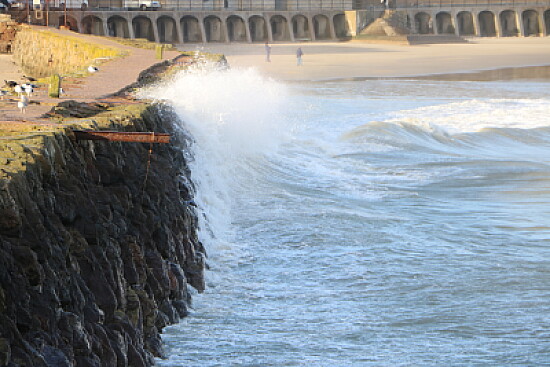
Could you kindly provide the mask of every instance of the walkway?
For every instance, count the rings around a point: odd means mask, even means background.
[[[87,77],[75,78],[69,78],[64,81],[63,87],[65,94],[58,99],[48,98],[47,87],[43,86],[35,91],[29,106],[24,114],[20,112],[17,106],[18,98],[14,96],[10,96],[0,101],[0,121],[45,121],[41,116],[60,102],[68,100],[74,100],[82,102],[92,102],[114,93],[136,81],[140,73],[144,70],[161,61],[156,58],[155,50],[149,50],[123,45],[107,38],[80,34],[64,30],[49,28],[48,30],[84,40],[128,51],[128,56],[110,61],[100,66],[98,72]],[[0,56],[0,84],[5,80],[14,80],[18,82],[25,82],[20,71],[14,63],[10,62],[11,56]],[[181,54],[176,51],[168,51],[164,53],[164,59],[171,59]],[[40,30],[45,27],[36,27]],[[20,79],[12,79],[17,76]]]

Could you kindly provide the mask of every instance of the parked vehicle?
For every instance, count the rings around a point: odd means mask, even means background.
[[[155,10],[161,8],[161,4],[160,1],[156,0],[125,0],[124,3],[124,7],[128,8],[130,10],[138,9],[141,10]]]

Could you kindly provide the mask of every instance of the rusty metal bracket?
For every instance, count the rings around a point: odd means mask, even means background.
[[[76,140],[114,141],[127,142],[153,143],[170,144],[170,134],[150,132],[130,132],[108,131],[72,130]]]

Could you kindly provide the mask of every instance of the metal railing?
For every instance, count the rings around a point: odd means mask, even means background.
[[[72,11],[83,10],[120,11],[133,10],[162,11],[189,10],[192,11],[296,11],[319,10],[351,10],[353,7],[353,0],[163,0],[157,1],[143,0],[66,0],[68,9]],[[50,10],[64,10],[65,0],[51,0],[40,5],[44,10],[47,6]],[[36,8],[38,5],[30,5]]]

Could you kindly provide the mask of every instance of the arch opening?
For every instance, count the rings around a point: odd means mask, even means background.
[[[309,23],[307,18],[303,15],[295,15],[292,19],[293,32],[295,40],[310,40],[311,36],[310,37]]]
[[[433,30],[432,19],[430,15],[424,12],[420,12],[420,13],[415,14],[414,18],[415,22],[415,29],[418,34],[429,34],[433,33]]]
[[[321,40],[331,39],[330,29],[329,18],[323,15],[317,15],[313,17],[313,22],[315,34],[316,39]]]
[[[234,15],[228,17],[226,22],[227,24],[227,31],[228,37],[230,42],[245,42],[247,41],[245,21],[241,17]]]
[[[79,32],[78,21],[73,17],[69,15],[66,16],[66,22],[65,20],[65,16],[61,15],[58,20],[58,25],[59,27],[63,26],[67,26],[70,30],[75,32]]]
[[[176,27],[176,23],[174,19],[168,16],[162,16],[157,19],[157,26],[159,37],[159,42],[164,43],[178,43],[179,40]]]
[[[252,42],[263,42],[268,41],[267,30],[267,25],[264,18],[259,16],[253,16],[249,18],[249,28]]]
[[[126,19],[122,17],[118,16],[113,16],[108,18],[107,25],[109,36],[116,37],[125,38],[129,38],[129,32],[128,23]]]
[[[225,40],[222,24],[222,22],[220,18],[216,16],[209,16],[204,19],[204,24],[206,35],[206,42],[224,42]]]
[[[338,14],[334,16],[333,20],[335,32],[337,38],[345,38],[350,37],[349,27],[348,23],[344,14]]]
[[[499,17],[501,29],[501,36],[506,37],[513,37],[519,35],[519,31],[518,27],[517,22],[516,12],[512,10],[505,10],[500,13]]]
[[[540,31],[541,28],[539,24],[539,18],[538,13],[534,10],[527,10],[522,13],[522,19],[524,30],[524,34],[527,38],[527,36],[539,36],[541,32]]]
[[[493,13],[489,11],[481,11],[478,16],[480,32],[479,36],[484,37],[496,37],[496,32],[495,17]]]
[[[154,32],[153,29],[153,25],[151,21],[148,17],[142,16],[136,16],[132,21],[133,28],[134,32],[134,38],[143,38],[153,42],[155,42]]]
[[[271,18],[270,23],[272,32],[273,40],[276,41],[290,41],[290,35],[288,27],[288,22],[286,18],[280,15],[276,15]]]
[[[475,30],[472,13],[466,11],[462,11],[457,14],[457,25],[459,33],[460,36],[475,35]]]
[[[180,23],[182,29],[183,37],[183,42],[190,43],[201,42],[202,40],[200,24],[197,18],[192,16],[185,16],[181,18]]]
[[[91,34],[95,35],[104,36],[103,22],[101,18],[92,15],[88,15],[82,19],[81,27],[82,29],[82,33],[87,34]]]
[[[449,13],[445,12],[441,12],[437,14],[436,15],[436,23],[438,34],[453,34],[455,33],[455,29],[453,25],[451,16]]]

